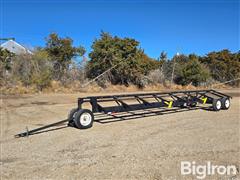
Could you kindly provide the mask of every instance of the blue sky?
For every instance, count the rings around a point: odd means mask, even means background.
[[[86,48],[88,53],[91,51],[91,45],[95,38],[98,38],[101,31],[102,30],[121,37],[129,37],[134,38],[140,42],[140,45],[150,57],[156,58],[160,55],[161,51],[166,51],[171,58],[177,51],[188,54],[193,53],[203,55],[211,51],[216,51],[226,48],[235,52],[239,50],[239,25],[239,0],[154,0],[121,0],[117,1],[109,0],[67,0],[1,0],[1,30],[0,37],[15,37],[17,42],[21,43],[27,46],[45,46],[45,37],[52,32],[57,32],[61,36],[70,36],[74,41],[74,45],[82,45]]]

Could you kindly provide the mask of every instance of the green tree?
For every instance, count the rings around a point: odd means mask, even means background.
[[[162,51],[159,58],[157,59],[161,62],[163,62],[161,64],[165,63],[167,60],[167,53],[164,51]]]
[[[58,78],[61,78],[66,70],[68,70],[69,66],[70,62],[71,64],[72,59],[78,56],[83,56],[85,52],[85,50],[82,46],[78,47],[74,47],[73,45],[73,41],[72,39],[68,37],[64,38],[59,37],[58,34],[54,33],[53,33],[49,35],[49,36],[46,40],[46,48],[45,48],[49,55],[49,56],[54,63],[55,73],[57,73]]]
[[[182,67],[179,71],[179,74],[175,80],[178,84],[185,85],[192,83],[195,87],[196,86],[200,85],[200,83],[206,82],[209,77],[209,73],[208,69],[201,64],[196,55],[189,55],[189,60],[183,64],[182,63]]]
[[[183,67],[189,60],[188,56],[187,56],[183,54],[179,54],[181,55],[176,55],[170,60],[166,61],[164,67],[163,72],[165,80],[167,80],[171,81],[172,74],[173,70],[173,66],[175,66],[174,69],[174,78],[176,83],[179,83],[177,82],[179,75],[180,77],[181,72]]]
[[[165,64],[166,66],[167,60],[167,53],[163,51],[162,51],[159,58],[158,58],[160,66],[161,73],[163,70]]]
[[[240,76],[240,52],[235,53],[231,53],[229,50],[225,49],[224,50],[216,52],[211,52],[209,53],[205,56],[200,59],[200,61],[208,66],[211,72],[211,76],[216,80],[222,82],[223,82],[239,78]],[[229,84],[235,85],[239,82],[236,81]]]
[[[100,39],[96,39],[93,43],[92,48],[92,52],[88,55],[91,59],[87,65],[87,74],[89,78],[93,78],[99,75],[115,65],[116,67],[109,72],[108,75],[109,80],[114,84],[123,84],[127,85],[131,83],[141,86],[140,80],[142,76],[147,74],[151,69],[157,68],[156,64],[158,64],[158,62],[150,58],[146,55],[142,49],[138,48],[139,42],[133,39],[129,38],[120,38],[116,36],[112,37],[109,33],[101,32]]]

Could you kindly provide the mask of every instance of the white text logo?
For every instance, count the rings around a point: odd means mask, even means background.
[[[221,165],[213,165],[209,160],[206,164],[202,165],[198,165],[195,161],[191,162],[187,161],[182,161],[181,164],[181,175],[194,175],[199,179],[203,179],[208,175],[216,175],[214,174],[222,175],[236,175],[237,173],[237,169],[235,165],[229,165],[225,166]]]

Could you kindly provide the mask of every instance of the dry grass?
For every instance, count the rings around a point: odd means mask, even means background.
[[[69,93],[86,92],[90,93],[103,92],[126,92],[147,91],[157,91],[178,90],[192,90],[201,89],[212,88],[210,87],[196,87],[191,85],[184,86],[173,84],[168,83],[164,85],[162,84],[155,84],[149,85],[142,89],[139,89],[137,86],[133,85],[126,86],[122,85],[118,85],[106,84],[106,88],[103,88],[96,84],[98,83],[93,83],[88,86],[83,88],[82,89],[81,84],[79,81],[75,81],[70,84],[63,86],[60,82],[56,81],[52,81],[49,87],[46,88],[41,91],[40,91],[33,85],[28,87],[24,86],[19,82],[14,86],[10,86],[8,87],[4,86],[0,87],[1,94],[5,95],[14,94],[14,95],[21,94],[31,94],[42,93],[46,94],[51,93]],[[230,87],[231,86],[223,85],[217,85],[219,86],[214,86],[214,88],[229,89]]]
[[[11,86],[1,86],[0,88],[1,94],[32,94],[37,92],[37,90],[36,86],[29,86],[27,87],[22,85],[22,83],[18,82],[15,85]]]

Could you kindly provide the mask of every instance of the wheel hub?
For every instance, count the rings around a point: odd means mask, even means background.
[[[84,126],[88,126],[91,122],[92,118],[90,114],[88,113],[83,113],[80,118],[80,123]]]
[[[225,102],[225,107],[228,108],[229,108],[230,104],[230,101],[227,99]]]
[[[216,105],[217,109],[221,109],[221,101],[217,101]]]

